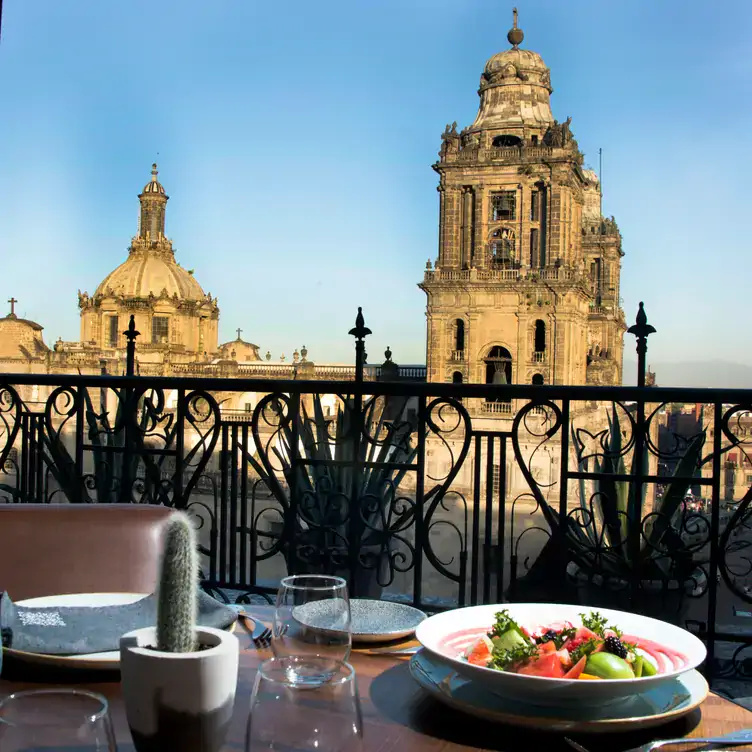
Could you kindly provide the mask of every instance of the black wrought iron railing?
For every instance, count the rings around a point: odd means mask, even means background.
[[[158,503],[190,511],[198,522],[206,588],[243,594],[273,592],[281,575],[297,572],[339,573],[347,577],[354,595],[403,599],[430,610],[483,602],[541,600],[637,610],[688,625],[708,642],[710,670],[752,674],[752,529],[752,390],[677,389],[673,388],[444,384],[409,381],[327,381],[4,374],[0,380],[0,500],[9,503]],[[503,413],[483,408],[505,404]]]

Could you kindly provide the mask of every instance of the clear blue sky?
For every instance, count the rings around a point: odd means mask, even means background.
[[[20,313],[43,324],[47,341],[78,338],[77,288],[91,293],[104,276],[124,259],[137,219],[138,195],[156,158],[169,196],[167,228],[180,260],[220,302],[220,340],[234,338],[234,328],[276,356],[306,344],[314,361],[350,361],[354,348],[347,334],[359,304],[374,335],[368,343],[371,363],[390,344],[399,363],[424,361],[426,300],[416,284],[437,246],[437,179],[432,169],[445,123],[470,124],[477,110],[477,83],[487,57],[506,47],[512,5],[493,0],[333,0],[266,3],[256,0],[127,0],[6,0],[0,46],[0,301],[16,295]],[[715,9],[700,0],[556,0],[518,3],[526,47],[540,52],[552,71],[554,115],[568,117],[588,163],[596,165],[599,146],[604,150],[604,212],[616,216],[624,237],[623,298],[630,323],[641,298],[658,333],[650,341],[651,362],[715,358],[752,364],[749,210],[752,2],[728,0]]]

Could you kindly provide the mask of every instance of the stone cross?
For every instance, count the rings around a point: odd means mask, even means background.
[[[6,302],[10,302],[11,308],[10,315],[13,316],[15,315],[15,304],[19,301],[13,297]]]
[[[237,334],[237,339],[240,340],[241,338],[241,332],[244,331],[240,328],[239,328],[236,330]]]

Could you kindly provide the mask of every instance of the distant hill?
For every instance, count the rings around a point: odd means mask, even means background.
[[[650,363],[651,370],[655,372],[657,385],[668,387],[692,387],[737,388],[752,389],[752,367],[744,364],[710,360],[709,361],[663,363]],[[624,358],[624,385],[635,385],[637,368],[636,361]]]

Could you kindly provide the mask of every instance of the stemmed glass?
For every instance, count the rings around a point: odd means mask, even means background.
[[[27,752],[33,750],[85,749],[89,752],[117,752],[115,739],[107,701],[102,695],[90,691],[74,689],[42,689],[11,694],[0,702],[0,751],[5,752]]]
[[[354,669],[347,663],[326,658],[290,656],[270,659],[262,663],[258,671],[253,691],[244,752],[264,752],[298,750],[320,750],[324,752],[362,752],[363,722]],[[308,670],[319,662],[319,671],[328,673],[328,681],[314,685],[302,685],[294,680],[301,661],[305,661]]]
[[[329,680],[334,671],[339,670],[339,663],[349,658],[352,641],[350,606],[346,581],[339,577],[320,575],[296,575],[283,578],[278,593],[273,627],[272,650],[276,658],[296,658],[284,664],[290,672],[289,681],[296,684],[315,686]]]

